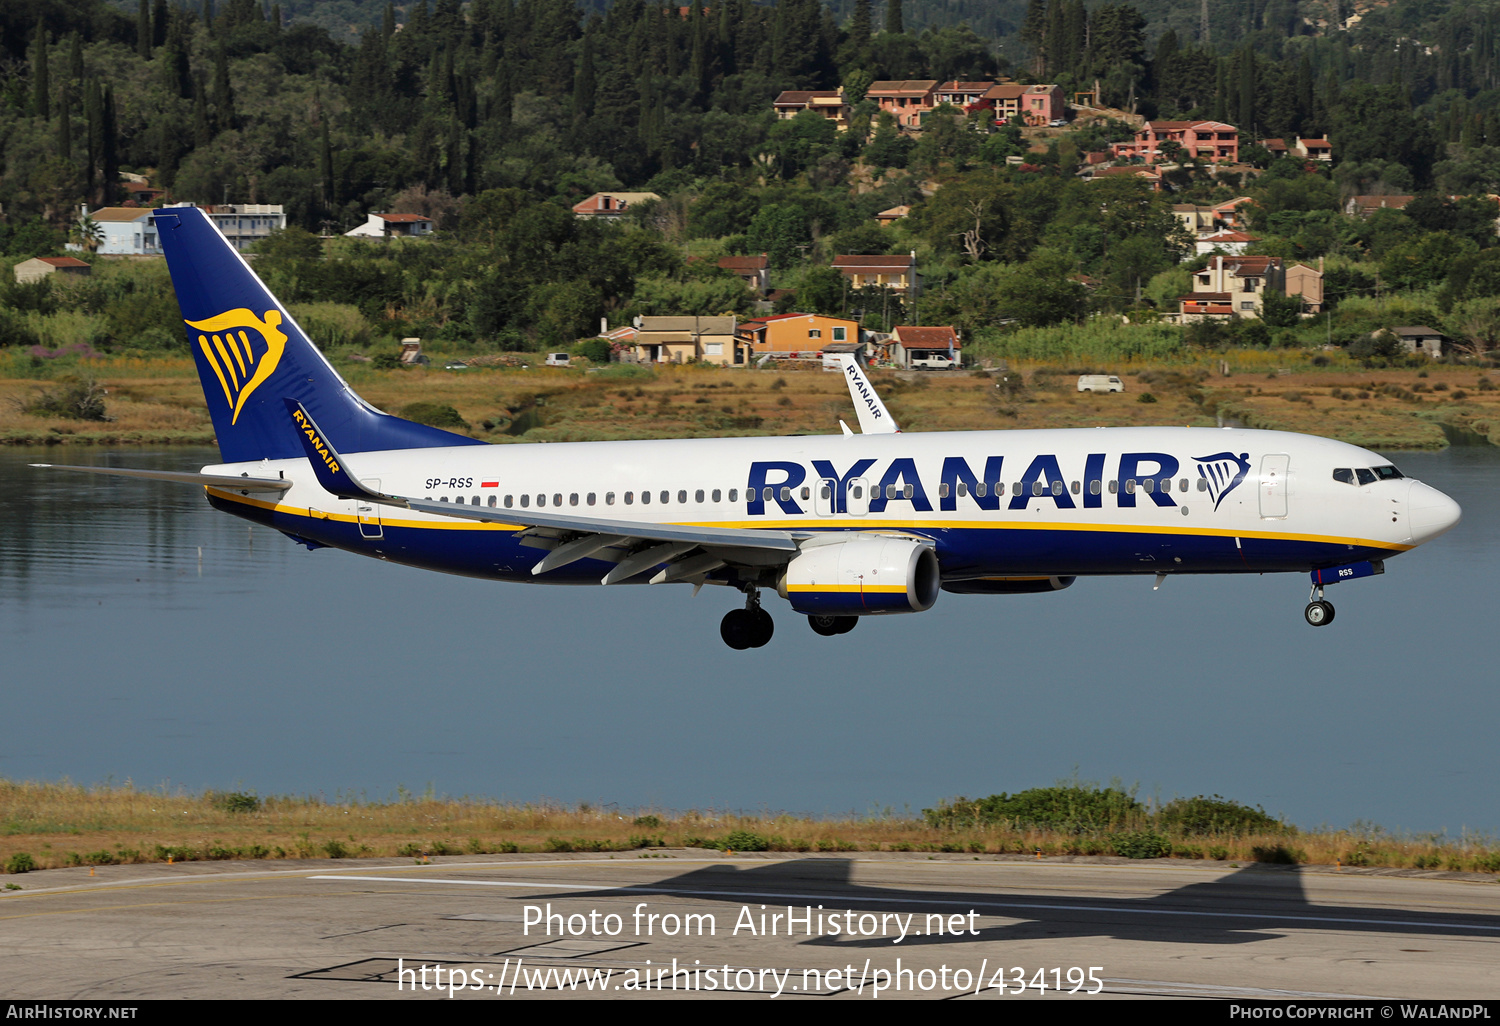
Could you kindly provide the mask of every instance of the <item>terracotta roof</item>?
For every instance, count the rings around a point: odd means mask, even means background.
[[[1180,296],[1179,299],[1185,301],[1210,302],[1226,302],[1231,300],[1235,293],[1218,293],[1201,292]]]
[[[899,205],[879,212],[875,215],[877,219],[897,219],[908,216],[911,209],[909,205]]]
[[[1325,138],[1317,138],[1315,139],[1300,139],[1301,145],[1306,149],[1331,149],[1331,143]]]
[[[1199,242],[1220,242],[1243,243],[1260,241],[1259,237],[1255,237],[1241,232],[1230,230],[1222,230],[1218,232],[1200,237]]]
[[[892,80],[874,82],[866,92],[866,96],[878,95],[887,96],[912,95],[924,95],[934,90],[938,84],[938,80]]]
[[[1353,202],[1358,209],[1369,210],[1384,208],[1401,209],[1412,201],[1415,197],[1408,195],[1362,195],[1353,197]]]
[[[79,259],[71,257],[49,258],[36,258],[42,262],[58,268],[86,268],[91,266],[88,263]]]
[[[1015,99],[1025,94],[1027,87],[1014,83],[1000,83],[990,88],[983,96],[988,99]]]
[[[384,213],[374,215],[387,222],[401,223],[431,222],[432,219],[421,215],[413,214],[389,214]]]
[[[1283,138],[1270,138],[1261,140],[1260,145],[1269,150],[1285,150],[1287,147]]]
[[[1264,274],[1268,268],[1281,265],[1276,257],[1262,256],[1225,256],[1217,259],[1222,259],[1223,266],[1234,269],[1238,274]]]
[[[826,91],[788,90],[782,92],[774,101],[773,106],[807,106],[814,98],[839,98],[840,94],[837,90]]]
[[[939,349],[960,348],[960,343],[952,326],[935,327],[897,326],[892,334],[899,336],[900,344],[907,349]]]
[[[768,268],[768,256],[764,254],[750,256],[728,256],[719,258],[717,262],[718,267],[735,271],[745,272],[762,270]]]
[[[140,208],[112,207],[106,207],[90,212],[87,216],[93,221],[110,223],[131,222],[141,218],[147,214],[147,210]]]
[[[1160,179],[1160,174],[1147,165],[1129,165],[1094,169],[1093,177],[1109,176],[1133,175],[1148,179]]]
[[[967,93],[976,92],[983,93],[995,84],[992,80],[984,81],[962,81],[952,80],[944,83],[938,87],[937,92],[963,92]]]

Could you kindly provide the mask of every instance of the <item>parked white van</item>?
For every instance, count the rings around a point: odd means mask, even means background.
[[[570,355],[567,353],[548,353],[545,362],[545,366],[558,367],[570,367]]]
[[[1124,385],[1118,376],[1093,374],[1095,375],[1082,375],[1078,378],[1077,389],[1080,392],[1125,392]]]

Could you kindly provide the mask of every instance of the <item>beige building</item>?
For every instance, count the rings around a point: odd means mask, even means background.
[[[92,265],[73,257],[55,257],[53,258],[33,258],[17,264],[14,269],[15,281],[19,283],[30,283],[52,276],[53,280],[58,283],[91,275]]]
[[[832,263],[833,268],[847,277],[852,288],[879,286],[903,293],[910,293],[917,285],[914,254],[897,256],[838,255]]]
[[[773,103],[778,119],[788,120],[807,110],[813,111],[834,124],[838,131],[845,131],[849,126],[850,107],[846,102],[842,88],[831,91],[788,90],[781,93]]]
[[[1208,319],[1229,319],[1235,316],[1256,319],[1261,317],[1266,289],[1285,291],[1285,271],[1279,258],[1264,256],[1229,256],[1220,255],[1212,258],[1208,266],[1193,275],[1193,292],[1180,298],[1179,323],[1187,323]]]
[[[684,363],[696,361],[720,365],[744,364],[744,347],[736,338],[737,320],[733,315],[722,316],[645,316],[638,318],[632,348],[637,361],[643,363]]]
[[[1299,296],[1303,299],[1305,311],[1315,314],[1323,312],[1324,294],[1324,280],[1323,271],[1298,263],[1287,268],[1285,274],[1285,294]]]

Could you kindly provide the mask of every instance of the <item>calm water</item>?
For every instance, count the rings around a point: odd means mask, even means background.
[[[564,588],[494,584],[396,567],[331,550],[309,552],[277,534],[209,509],[195,489],[32,471],[29,460],[192,469],[218,460],[215,451],[0,451],[0,776],[29,778],[387,797],[399,787],[512,799],[826,813],[916,810],[946,796],[1020,790],[1071,775],[1138,786],[1142,797],[1216,793],[1263,806],[1304,826],[1373,821],[1395,830],[1500,833],[1494,766],[1498,727],[1495,582],[1500,576],[1500,449],[1478,447],[1397,456],[1397,465],[1460,500],[1466,520],[1448,536],[1389,562],[1386,575],[1332,588],[1339,621],[1319,631],[1302,623],[1306,576],[1175,579],[1153,594],[1149,578],[1083,580],[1063,594],[992,598],[943,595],[932,613],[868,620],[843,638],[820,639],[780,599],[767,598],[778,632],[768,648],[735,654],[721,645],[716,624],[734,600],[723,590],[680,587]]]

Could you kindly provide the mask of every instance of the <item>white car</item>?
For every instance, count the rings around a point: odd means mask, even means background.
[[[567,353],[548,353],[545,362],[545,366],[556,367],[570,367],[570,355]]]
[[[948,370],[957,369],[960,365],[961,360],[951,359],[946,352],[930,352],[919,355],[913,355],[909,361],[909,369]]]

